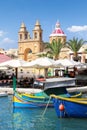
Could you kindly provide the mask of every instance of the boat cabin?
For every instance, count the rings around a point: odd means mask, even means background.
[[[59,77],[61,78],[51,78],[43,80],[35,80],[34,83],[34,87],[37,88],[39,87],[40,88],[44,90],[48,95],[53,94],[57,94],[57,95],[61,93],[62,94],[66,93],[65,94],[67,93],[67,89],[68,87],[72,87],[75,86],[76,82],[75,84],[76,80],[75,78],[61,77],[63,78]]]

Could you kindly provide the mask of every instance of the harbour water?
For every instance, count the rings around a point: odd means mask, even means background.
[[[54,108],[48,108],[43,116],[44,110],[45,109],[18,109],[20,108],[13,109],[12,102],[12,97],[11,95],[7,97],[0,98],[0,130],[87,130],[87,119],[70,118],[66,118],[62,119],[61,117],[61,119],[57,118]]]

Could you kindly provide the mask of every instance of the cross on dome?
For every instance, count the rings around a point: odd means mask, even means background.
[[[55,26],[55,28],[60,28],[60,22],[57,22]]]

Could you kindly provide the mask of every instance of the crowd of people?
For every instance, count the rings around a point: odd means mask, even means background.
[[[76,67],[69,69],[71,68],[66,67],[66,69],[60,70],[56,69],[55,72],[55,76],[65,77],[69,77],[73,78],[77,75],[78,71]]]
[[[8,86],[9,85],[11,87],[13,83],[13,77],[16,75],[13,73],[9,74],[9,75],[4,71],[0,71],[0,86]],[[20,87],[31,87],[34,81],[34,77],[21,77],[16,79],[17,83],[17,86]]]

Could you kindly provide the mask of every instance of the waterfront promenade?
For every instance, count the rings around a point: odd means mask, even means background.
[[[41,89],[29,88],[16,88],[17,91],[23,93],[35,93],[43,91]],[[70,92],[80,91],[79,92],[87,93],[87,86],[81,86],[83,87],[78,87],[68,88],[66,89]],[[13,94],[13,88],[7,87],[8,86],[4,87],[0,87],[0,92],[5,92],[5,91],[9,94]]]
[[[28,88],[16,88],[17,91],[23,93],[35,93],[43,91],[40,89]],[[9,94],[13,94],[13,88],[5,87],[0,87],[0,92],[7,92]]]
[[[78,91],[83,93],[87,93],[87,86],[81,86],[83,87],[79,87],[67,88],[67,89],[69,92],[73,92]]]

